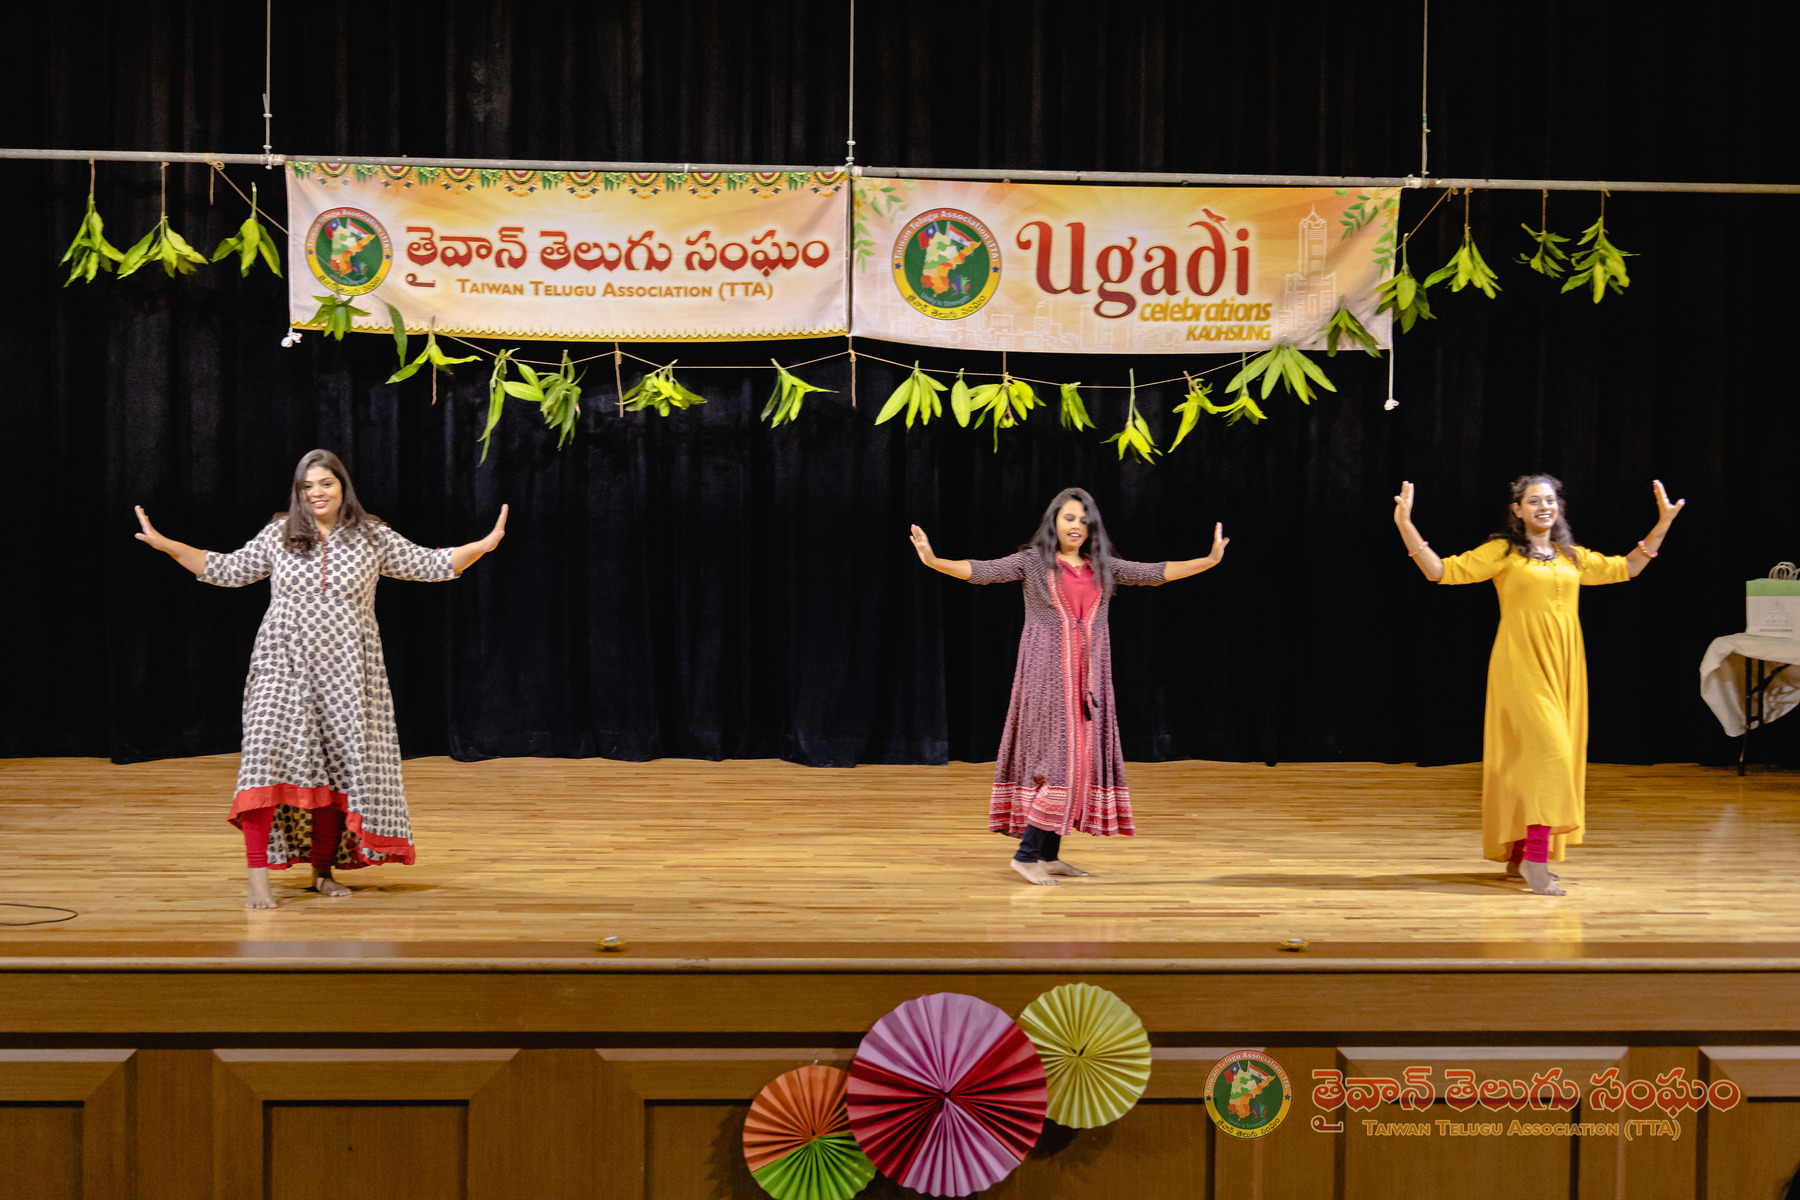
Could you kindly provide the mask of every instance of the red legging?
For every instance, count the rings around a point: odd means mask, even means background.
[[[1548,859],[1548,842],[1550,827],[1546,825],[1528,825],[1526,839],[1513,842],[1512,862],[1529,861],[1535,863],[1546,863]]]
[[[345,811],[332,807],[312,809],[312,839],[310,860],[315,872],[329,870],[345,823]],[[242,812],[239,819],[245,841],[247,864],[250,869],[265,869],[269,866],[267,852],[275,810],[274,805]]]

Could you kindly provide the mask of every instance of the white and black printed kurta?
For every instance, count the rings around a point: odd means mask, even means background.
[[[269,867],[279,869],[310,856],[312,810],[329,806],[345,810],[347,821],[333,864],[343,868],[414,860],[391,697],[374,609],[378,576],[424,581],[453,579],[450,550],[421,548],[379,522],[335,531],[308,554],[296,554],[284,546],[285,517],[269,523],[248,545],[233,553],[208,552],[201,582],[239,588],[270,576],[273,595],[254,644],[244,696],[242,753],[232,823],[245,811],[276,807],[268,851]]]

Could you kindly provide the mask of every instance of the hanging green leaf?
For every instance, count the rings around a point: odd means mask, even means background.
[[[1187,378],[1189,388],[1183,401],[1172,410],[1181,417],[1176,436],[1168,449],[1172,453],[1196,426],[1201,413],[1217,411],[1209,402],[1209,389],[1206,382],[1195,380],[1190,374]]]
[[[1322,333],[1327,341],[1327,357],[1334,357],[1338,350],[1340,340],[1348,340],[1361,346],[1369,356],[1380,358],[1380,350],[1375,338],[1357,318],[1347,305],[1340,305],[1323,328]]]
[[[785,421],[791,423],[797,420],[805,397],[808,393],[833,391],[804,382],[771,359],[778,373],[775,387],[759,419],[770,420],[771,427],[777,427]]]
[[[1060,386],[1061,400],[1060,422],[1063,428],[1076,430],[1096,428],[1090,417],[1078,390],[1080,383],[1065,383]]]
[[[490,381],[489,402],[486,424],[479,438],[482,448],[481,456],[478,462],[485,462],[490,444],[490,436],[500,421],[508,395],[506,374],[516,350],[502,350],[495,355]],[[404,340],[400,357],[404,358]]]
[[[388,302],[387,307],[390,316],[399,366],[404,367],[407,363],[408,335],[404,319],[396,306]]]
[[[70,273],[65,282],[64,287],[78,278],[91,283],[98,273],[114,271],[114,264],[122,261],[124,254],[111,245],[103,236],[103,222],[96,209],[94,194],[90,191],[84,216],[75,238],[59,262],[71,263]]]
[[[323,326],[325,335],[340,340],[351,329],[353,317],[370,315],[367,311],[354,307],[348,297],[333,293],[313,298],[320,302],[321,307],[307,322],[308,326]],[[416,369],[416,365],[405,373],[409,375]]]
[[[1041,403],[1029,384],[1004,373],[998,383],[980,385],[968,391],[968,403],[977,427],[985,422],[991,426],[993,448],[997,450],[999,430],[1013,427],[1027,417],[1030,411]]]
[[[1400,250],[1400,265],[1395,274],[1377,286],[1377,295],[1381,299],[1376,312],[1391,312],[1398,318],[1402,332],[1409,332],[1418,320],[1434,319],[1427,300],[1425,287],[1420,285],[1410,271],[1405,243]]]
[[[258,219],[257,193],[256,185],[252,184],[251,211],[235,237],[222,240],[212,255],[212,261],[217,262],[234,252],[239,255],[240,275],[245,276],[259,255],[277,277],[281,276],[280,262],[274,239]]]
[[[1577,244],[1589,248],[1577,251],[1572,260],[1573,274],[1565,281],[1561,290],[1565,293],[1583,285],[1590,289],[1593,302],[1598,304],[1608,288],[1619,295],[1631,284],[1623,259],[1636,254],[1619,250],[1608,240],[1604,226],[1603,201],[1601,216],[1583,234]]]
[[[581,375],[576,372],[569,352],[565,347],[560,368],[555,372],[538,376],[520,363],[521,374],[537,386],[541,396],[539,403],[547,427],[558,432],[557,448],[561,449],[573,436],[580,413]]]
[[[1471,284],[1491,299],[1500,288],[1497,277],[1482,257],[1473,240],[1469,226],[1465,222],[1464,239],[1450,261],[1426,278],[1424,285],[1428,288],[1449,279],[1452,292],[1460,291]]]
[[[1521,228],[1536,244],[1536,252],[1529,256],[1522,253],[1516,256],[1516,261],[1538,273],[1553,279],[1561,277],[1567,270],[1568,255],[1560,248],[1559,244],[1569,242],[1568,238],[1545,229],[1534,230],[1521,222]]]
[[[972,391],[965,382],[963,372],[959,371],[951,390],[951,404],[953,413],[960,427],[967,427],[973,414],[974,406]]]
[[[906,427],[910,428],[916,416],[927,426],[931,419],[942,414],[943,406],[939,393],[948,390],[946,386],[920,370],[916,361],[914,370],[892,393],[875,421],[878,426],[904,411]]]
[[[1128,393],[1128,411],[1124,429],[1103,441],[1116,444],[1120,460],[1128,449],[1135,451],[1145,463],[1153,463],[1155,456],[1161,453],[1147,424],[1135,406],[1135,371],[1130,372],[1130,389]]]
[[[675,363],[672,362],[641,377],[621,398],[622,409],[626,411],[639,411],[654,408],[660,416],[668,417],[675,408],[683,410],[706,401],[676,381],[672,373]]]
[[[423,366],[428,364],[436,371],[447,371],[451,365],[473,361],[478,355],[452,357],[444,354],[436,342],[435,332],[429,332],[425,347],[418,356],[391,375],[386,382],[390,384],[401,382],[412,376]],[[359,310],[348,309],[352,312],[367,315]],[[348,329],[348,318],[343,323]],[[342,333],[333,335],[341,339]]]
[[[170,277],[189,273],[208,262],[182,236],[171,228],[165,211],[151,231],[121,257],[117,272],[122,279],[149,262],[158,262]]]
[[[1314,362],[1290,342],[1281,342],[1247,362],[1225,387],[1228,392],[1241,392],[1247,396],[1250,382],[1261,377],[1261,398],[1265,400],[1270,396],[1277,382],[1282,382],[1293,395],[1309,404],[1314,395],[1311,383],[1334,393],[1337,389]]]

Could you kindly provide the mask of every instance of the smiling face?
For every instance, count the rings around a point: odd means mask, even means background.
[[[1059,509],[1055,523],[1059,553],[1078,554],[1087,541],[1089,531],[1085,506],[1079,500],[1071,499]]]
[[[1528,534],[1549,534],[1553,529],[1560,513],[1560,508],[1554,488],[1549,483],[1535,482],[1528,486],[1520,500],[1511,506],[1515,516],[1519,518]]]
[[[301,486],[302,500],[320,528],[328,530],[335,525],[343,500],[343,491],[340,481],[328,468],[316,466],[309,469]]]

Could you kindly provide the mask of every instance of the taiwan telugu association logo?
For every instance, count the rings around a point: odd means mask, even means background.
[[[1260,1051],[1246,1050],[1228,1055],[1217,1063],[1208,1077],[1205,1087],[1205,1102],[1208,1113],[1221,1131],[1230,1136],[1243,1139],[1257,1138],[1272,1132],[1286,1115],[1291,1101],[1291,1089],[1285,1073],[1274,1059]]]
[[[970,214],[956,209],[938,208],[917,215],[901,230],[893,249],[892,268],[896,286],[912,307],[930,318],[952,320],[968,316],[984,306],[998,288],[1001,268],[998,241],[985,224]]]
[[[341,294],[353,295],[371,292],[383,281],[393,262],[392,242],[386,230],[373,215],[355,208],[337,208],[322,213],[313,221],[304,243],[309,266],[316,277],[328,287]]]

